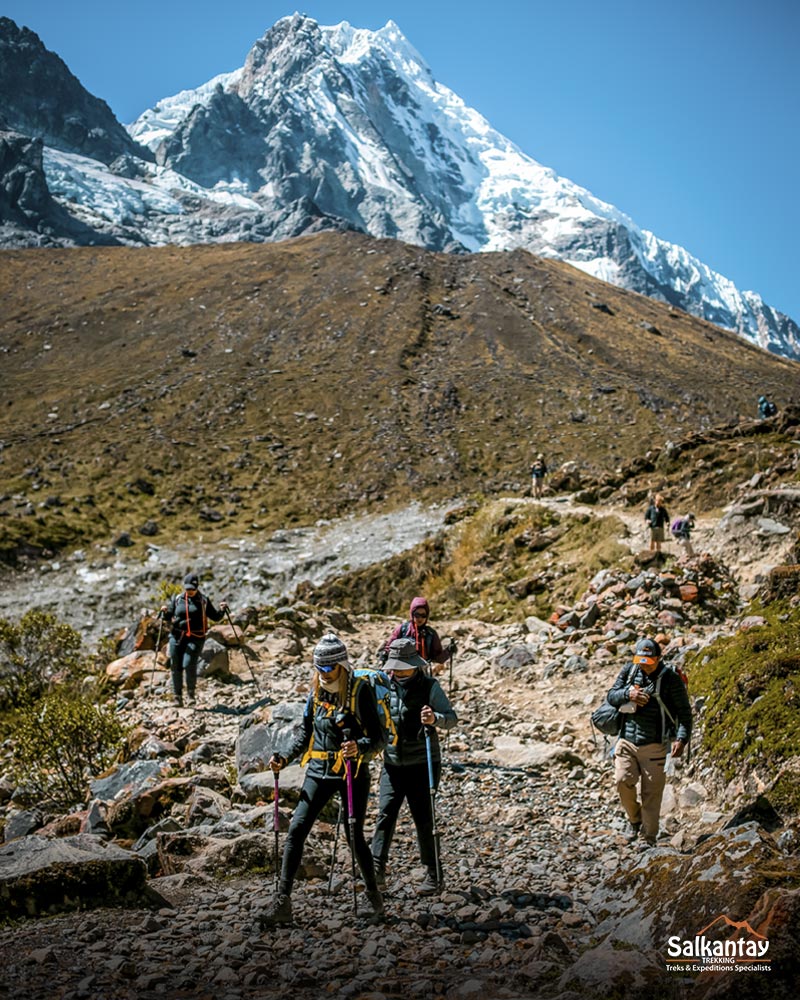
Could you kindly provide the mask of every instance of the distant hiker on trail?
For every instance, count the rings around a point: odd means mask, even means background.
[[[456,653],[455,643],[451,641],[449,647],[445,649],[437,632],[428,622],[430,611],[427,599],[419,596],[412,599],[409,611],[410,618],[396,627],[380,652],[381,660],[385,662],[392,642],[396,639],[409,637],[414,640],[417,652],[422,658],[432,664],[436,664],[430,672],[439,674],[451,655]]]
[[[425,673],[426,663],[417,653],[412,638],[398,638],[391,642],[384,669],[391,679],[390,694],[390,709],[397,733],[397,743],[386,747],[379,789],[379,813],[372,843],[378,888],[386,889],[386,865],[402,801],[407,800],[416,829],[421,863],[427,868],[426,877],[417,889],[417,895],[434,895],[440,891],[442,882],[441,863],[437,867],[438,847],[434,840],[434,818],[425,727],[429,729],[433,790],[438,789],[441,771],[441,755],[436,728],[449,729],[456,725],[457,717],[438,681]]]
[[[671,527],[671,534],[683,548],[685,557],[689,559],[694,557],[695,553],[691,544],[690,535],[695,526],[695,515],[690,513],[673,521]]]
[[[268,762],[272,772],[279,772],[290,761],[300,755],[302,765],[308,765],[298,804],[293,814],[284,849],[277,894],[260,921],[263,929],[290,924],[292,920],[291,895],[294,879],[302,858],[305,841],[321,811],[334,795],[339,795],[347,819],[346,761],[352,761],[352,791],[354,824],[344,823],[348,844],[354,846],[374,920],[384,916],[382,895],[377,889],[372,855],[364,836],[364,822],[370,786],[368,758],[384,749],[384,734],[373,689],[366,679],[354,677],[344,644],[334,633],[326,633],[318,642],[313,652],[314,677],[306,705],[301,728],[286,756],[274,753]],[[351,844],[350,824],[353,828],[353,840]]]
[[[625,665],[607,695],[608,702],[624,712],[620,736],[615,746],[615,781],[618,794],[629,821],[627,838],[631,843],[641,836],[644,845],[655,846],[659,828],[659,817],[665,782],[666,753],[671,752],[673,759],[681,756],[690,739],[692,728],[692,714],[686,687],[680,675],[661,661],[661,646],[653,639],[645,637],[637,641],[633,662]],[[641,803],[637,799],[637,787],[641,782]]]
[[[532,478],[531,495],[535,498],[539,498],[543,495],[544,489],[544,481],[548,471],[543,454],[539,453],[531,466],[530,472]]]
[[[758,407],[759,417],[762,419],[767,419],[777,414],[778,409],[775,403],[771,401],[765,396],[761,395],[758,400]]]
[[[662,543],[665,537],[665,529],[669,524],[669,516],[661,494],[655,494],[645,512],[644,519],[650,530],[650,551],[660,552]]]
[[[196,698],[197,664],[204,645],[209,620],[215,622],[221,620],[228,607],[227,602],[221,601],[218,610],[208,598],[200,592],[198,575],[189,572],[184,579],[184,591],[172,597],[168,604],[161,606],[161,613],[165,621],[172,625],[168,651],[175,704],[183,707],[183,676],[185,672],[188,704],[194,706]]]

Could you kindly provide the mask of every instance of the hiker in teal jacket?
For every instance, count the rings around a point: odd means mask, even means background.
[[[397,733],[396,743],[386,746],[379,790],[379,813],[372,843],[378,888],[386,887],[386,866],[397,821],[403,802],[407,800],[416,829],[420,859],[427,870],[426,877],[417,889],[418,895],[433,895],[441,890],[441,871],[437,871],[425,727],[430,735],[434,788],[438,788],[441,770],[441,757],[437,729],[448,730],[457,724],[457,717],[438,681],[425,673],[427,662],[418,655],[413,638],[397,638],[391,643],[384,669],[391,679],[390,694],[390,709]]]

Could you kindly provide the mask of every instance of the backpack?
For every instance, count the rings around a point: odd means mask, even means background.
[[[672,522],[670,530],[673,536],[678,537],[684,536],[688,534],[685,518],[677,518]]]
[[[353,677],[369,684],[375,695],[379,718],[383,733],[386,746],[395,746],[397,742],[397,732],[395,723],[391,716],[390,705],[390,680],[387,674],[377,668],[362,667],[353,669],[352,673]],[[358,684],[351,684],[351,710],[355,713],[355,698],[358,688]]]

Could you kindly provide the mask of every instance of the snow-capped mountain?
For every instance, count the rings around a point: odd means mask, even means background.
[[[276,23],[252,48],[242,68],[157,103],[128,128],[133,144],[149,150],[145,158],[128,151],[109,167],[65,147],[45,146],[44,171],[51,194],[90,230],[126,242],[196,242],[212,240],[274,240],[322,228],[353,228],[437,250],[475,252],[520,248],[568,262],[604,280],[669,302],[733,330],[776,353],[800,359],[800,327],[750,292],[743,292],[682,248],[658,239],[623,213],[530,158],[435,78],[393,21],[378,31],[356,29],[345,23],[327,28],[297,13]]]

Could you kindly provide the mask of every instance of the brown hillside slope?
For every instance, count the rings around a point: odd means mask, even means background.
[[[796,390],[798,366],[750,346],[738,337],[648,299],[601,283],[566,265],[521,253],[451,256],[350,233],[327,233],[277,244],[13,251],[0,253],[0,343],[4,376],[0,548],[9,556],[29,545],[53,548],[137,532],[148,519],[161,537],[188,530],[213,534],[339,515],[352,508],[493,491],[526,482],[531,453],[542,448],[552,464],[572,459],[599,473],[667,438],[753,412],[757,395],[766,390],[785,403]]]

